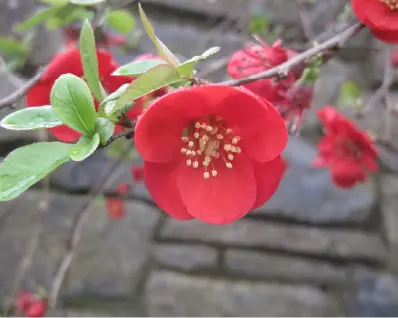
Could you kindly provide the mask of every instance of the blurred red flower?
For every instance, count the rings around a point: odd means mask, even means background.
[[[326,106],[318,112],[318,116],[323,123],[325,132],[325,136],[320,141],[318,145],[319,154],[315,159],[313,163],[315,167],[321,167],[328,166],[331,171],[333,181],[337,187],[348,188],[355,186],[358,182],[362,182],[366,180],[368,171],[377,171],[378,167],[376,162],[377,152],[373,145],[372,141],[366,133],[358,129],[355,124],[337,112],[335,108],[331,106]]]
[[[143,181],[144,179],[144,167],[142,166],[135,166],[133,167],[132,168],[132,176],[134,181],[139,182]]]
[[[297,54],[296,52],[282,47],[280,39],[270,46],[263,42],[259,45],[251,45],[244,49],[235,52],[232,56],[228,64],[228,72],[231,77],[237,79],[243,78],[260,73],[286,62],[290,58]],[[254,81],[243,85],[245,87],[260,96],[275,104],[282,99],[284,94],[288,88],[292,86],[301,75],[305,65],[299,65],[287,74],[287,78],[276,82],[271,78]]]
[[[398,0],[351,0],[353,10],[358,19],[370,29],[376,37],[385,42],[392,43],[398,43]]]
[[[21,291],[18,295],[15,304],[15,306],[19,312],[25,312],[28,307],[30,306],[34,299],[34,297],[31,292],[25,291]]]
[[[278,187],[286,166],[280,155],[287,143],[288,135],[283,119],[272,105],[244,88],[240,88],[216,85],[208,85],[189,88],[181,88],[154,101],[138,120],[135,136],[135,143],[138,151],[145,160],[144,173],[146,185],[154,200],[160,208],[176,219],[185,220],[196,218],[208,223],[223,224],[232,222],[246,215],[249,211],[262,205],[271,197]]]
[[[26,309],[25,313],[27,317],[42,317],[45,315],[46,309],[46,305],[44,301],[42,300],[37,300],[33,302],[32,302],[28,308]]]
[[[57,78],[63,74],[70,73],[76,76],[83,77],[83,69],[79,49],[73,48],[57,55],[48,66],[44,75],[41,79],[27,94],[27,107],[50,105],[50,95],[52,87]],[[97,54],[99,65],[99,71],[102,85],[110,93],[115,92],[121,85],[132,82],[132,78],[119,76],[110,76],[119,66],[113,59],[111,53],[101,50],[97,50]],[[80,137],[80,133],[73,130],[65,125],[49,129],[58,140],[65,142],[74,142]],[[140,98],[132,109],[136,107],[143,109],[140,104],[144,102]],[[96,105],[98,108],[98,101]]]
[[[108,213],[109,217],[113,219],[123,218],[125,216],[126,212],[125,207],[124,200],[117,198],[107,198],[106,201],[106,206]]]

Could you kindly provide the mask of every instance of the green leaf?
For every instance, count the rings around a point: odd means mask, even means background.
[[[199,56],[195,56],[178,66],[177,69],[181,75],[181,76],[189,78],[193,76],[193,73],[197,63],[201,60],[205,59],[212,55],[217,53],[220,49],[220,47],[212,47],[207,50]]]
[[[28,55],[30,50],[29,49],[28,45],[25,44],[14,39],[6,37],[0,37],[0,53],[7,56],[13,56],[24,57]]]
[[[121,95],[112,109],[105,109],[106,114],[110,114],[121,108],[125,105],[136,99],[149,93],[155,91],[160,88],[164,87],[177,82],[181,80],[180,76],[176,69],[170,65],[166,64],[162,64],[155,67],[140,76],[139,78],[132,82],[125,92]]]
[[[168,62],[175,67],[176,67],[182,63],[178,60],[178,59],[167,47],[161,40],[157,38],[154,29],[142,8],[141,4],[139,4],[139,11],[141,19],[142,22],[146,31],[146,32],[153,42],[159,54],[164,60]]]
[[[39,107],[31,107],[16,111],[10,114],[1,120],[0,126],[6,129],[13,130],[30,130],[35,129],[50,128],[58,126],[62,124],[57,117],[54,112],[51,106],[43,106]]]
[[[106,16],[106,21],[109,26],[110,27],[117,31],[121,33],[128,33],[132,31],[135,27],[136,23],[135,19],[129,11],[125,10],[116,10],[109,12]]]
[[[114,123],[105,118],[98,118],[97,117],[96,122],[95,132],[99,134],[101,144],[106,144],[106,143],[113,134],[114,133],[115,125]]]
[[[70,0],[70,2],[74,4],[81,5],[89,6],[99,4],[104,2],[107,0]]]
[[[93,99],[90,91],[84,80],[72,74],[64,74],[57,79],[54,84],[51,91],[50,98],[52,106],[57,117],[64,123],[73,129],[80,132],[85,135],[93,135],[95,127],[95,120],[96,116]]]
[[[15,150],[8,155],[0,166],[0,201],[5,201],[14,199],[34,184],[61,165],[69,160],[68,152],[71,145],[58,142],[42,142],[25,146]]]
[[[80,40],[80,50],[82,62],[84,73],[85,78],[93,94],[97,100],[102,101],[106,96],[99,79],[99,72],[97,55],[96,50],[94,33],[90,23],[86,20],[81,31]]]
[[[116,113],[112,114],[108,116],[105,112],[105,108],[113,109],[116,103],[118,98],[124,93],[129,86],[131,84],[124,84],[116,90],[116,91],[105,98],[100,105],[99,108],[98,112],[99,116],[108,118],[109,120],[116,121],[118,120],[117,115]]]
[[[14,30],[18,32],[25,31],[32,28],[37,26],[40,24],[45,22],[57,13],[58,11],[64,9],[61,7],[54,7],[38,13],[32,16],[20,24],[15,27]]]
[[[150,69],[158,65],[163,64],[168,64],[164,61],[159,59],[154,59],[152,60],[148,60],[136,61],[122,66],[112,73],[112,75],[117,76],[137,76],[148,71]]]
[[[54,6],[59,6],[57,7],[64,6],[69,3],[69,0],[38,0],[41,2]]]
[[[82,136],[79,140],[77,144],[71,146],[69,150],[69,155],[72,160],[77,161],[82,161],[89,157],[92,153],[93,154],[98,147],[100,142],[100,138],[98,132],[91,137]]]
[[[353,81],[346,81],[341,85],[340,90],[340,103],[345,105],[348,106],[352,106],[357,108],[361,107],[363,103],[361,91],[357,84]]]

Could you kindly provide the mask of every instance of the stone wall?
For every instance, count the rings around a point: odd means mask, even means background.
[[[156,208],[142,183],[134,185],[134,192],[126,201],[128,215],[122,220],[109,220],[103,203],[98,203],[92,208],[88,225],[63,289],[58,314],[70,316],[138,316],[342,316],[398,316],[398,279],[396,275],[398,256],[398,228],[397,203],[398,191],[397,156],[391,152],[383,158],[383,170],[368,182],[351,190],[343,191],[334,187],[327,171],[311,168],[311,162],[316,152],[314,142],[320,133],[314,110],[328,103],[337,104],[340,85],[347,79],[355,79],[371,93],[380,83],[380,59],[382,47],[365,31],[336,59],[327,64],[317,85],[313,108],[307,115],[302,137],[291,137],[284,155],[289,163],[289,169],[278,191],[269,203],[233,224],[222,226],[207,225],[197,221],[182,222],[171,219]],[[39,223],[43,225],[38,248],[22,286],[34,290],[39,286],[48,287],[62,255],[77,210],[89,199],[87,194],[109,159],[102,150],[83,163],[67,163],[50,177],[52,190],[48,193],[38,186],[12,202],[0,203],[0,300],[7,301],[16,270]],[[227,56],[248,39],[239,32],[239,20],[247,15],[249,1],[221,0],[186,1],[165,1],[147,0],[149,15],[154,17],[159,37],[173,49],[186,57],[214,45],[221,45],[223,49],[219,55],[200,65],[200,71],[208,72],[215,65],[223,65]],[[292,42],[303,41],[304,35],[297,19],[294,0],[267,0],[266,4],[274,24],[284,24]],[[316,30],[326,32],[344,1],[318,0],[312,9],[319,14]],[[131,161],[121,165],[114,183],[130,182]],[[149,40],[143,38],[139,50],[128,56],[118,56],[123,63],[143,51],[153,50]],[[3,155],[16,143],[1,129],[0,139]],[[215,81],[225,78],[225,70],[221,69],[208,77]],[[226,32],[220,18],[229,19],[233,25]],[[4,97],[10,89],[2,82],[0,92]],[[18,135],[19,142],[26,142],[32,136]],[[105,193],[111,195],[115,186],[109,185]],[[42,201],[50,203],[47,211],[42,209]],[[359,50],[370,45],[378,50]],[[7,77],[10,82],[18,79]]]

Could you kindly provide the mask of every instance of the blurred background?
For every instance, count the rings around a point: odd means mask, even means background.
[[[156,208],[142,182],[134,182],[131,176],[132,165],[139,166],[143,163],[134,151],[129,152],[128,158],[118,165],[101,195],[91,198],[95,203],[75,258],[62,289],[57,314],[61,316],[374,316],[398,316],[398,154],[390,149],[380,147],[381,171],[368,182],[350,190],[338,190],[332,183],[328,171],[311,168],[311,162],[316,153],[316,143],[322,131],[315,110],[327,104],[339,105],[340,88],[348,81],[355,81],[364,102],[380,86],[383,78],[385,47],[364,30],[354,38],[329,62],[322,68],[321,77],[316,83],[312,109],[306,113],[300,136],[292,137],[285,153],[289,168],[278,191],[268,204],[231,225],[215,226],[195,221],[184,222],[171,219]],[[313,41],[324,41],[354,20],[349,11],[349,0],[142,0],[142,5],[156,29],[158,37],[175,53],[185,59],[201,53],[211,46],[221,46],[221,52],[198,65],[199,76],[212,81],[227,80],[226,64],[232,53],[253,40],[250,33],[257,33],[270,44],[279,37],[285,46],[301,51],[310,46]],[[48,289],[65,250],[74,220],[105,167],[117,159],[131,141],[121,141],[80,163],[70,162],[16,200],[0,203],[0,302],[7,307],[17,290],[24,288],[34,292],[41,288]],[[13,32],[14,26],[46,7],[42,2],[31,0],[0,0],[0,99],[6,97],[34,75],[39,67],[46,64],[71,41],[70,29],[60,23],[41,25],[26,32]],[[126,36],[127,43],[110,47],[117,61],[123,64],[144,53],[154,53],[153,45],[144,33],[138,18],[136,2],[125,7],[136,17],[135,26]],[[52,139],[44,132],[10,132],[0,128],[0,159],[17,147],[39,140]],[[121,219],[110,219],[105,204],[105,196],[114,196],[119,183],[130,183],[131,191],[124,197],[127,215]],[[382,105],[376,105],[359,123],[370,132],[377,134],[385,123]],[[104,32],[120,36],[110,22],[103,27]],[[392,142],[397,140],[397,125],[392,118]],[[111,5],[122,7],[130,1],[110,0]],[[2,109],[0,119],[11,111]],[[351,108],[341,107],[342,111],[351,114]],[[73,24],[78,30],[81,24],[78,19]],[[25,107],[23,98],[16,107]]]

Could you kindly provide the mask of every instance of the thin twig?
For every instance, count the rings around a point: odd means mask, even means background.
[[[218,84],[230,86],[237,86],[249,83],[258,80],[277,76],[282,77],[289,72],[292,68],[301,63],[318,54],[328,50],[334,50],[338,49],[342,46],[354,35],[364,28],[364,26],[358,23],[349,27],[325,42],[309,49],[294,57],[286,62],[268,70],[245,78],[240,79],[228,80]]]
[[[72,230],[67,246],[67,250],[57,269],[52,282],[48,302],[50,309],[54,309],[56,305],[62,284],[75,255],[79,243],[82,235],[83,229],[87,221],[93,205],[95,204],[95,200],[98,195],[102,193],[109,180],[123,161],[124,157],[132,149],[128,146],[125,151],[120,155],[119,159],[110,163],[98,181],[89,193],[89,197],[82,207],[79,210],[76,214],[76,218]]]
[[[129,128],[117,134],[115,134],[111,137],[110,138],[105,144],[100,147],[103,148],[108,146],[116,140],[125,137],[130,139],[134,136],[135,128],[136,127],[131,127],[133,128]]]
[[[38,83],[44,74],[46,67],[44,67],[36,73],[36,75],[22,86],[16,91],[10,95],[0,100],[0,109],[8,107],[12,107],[17,101],[24,97],[32,87]]]

